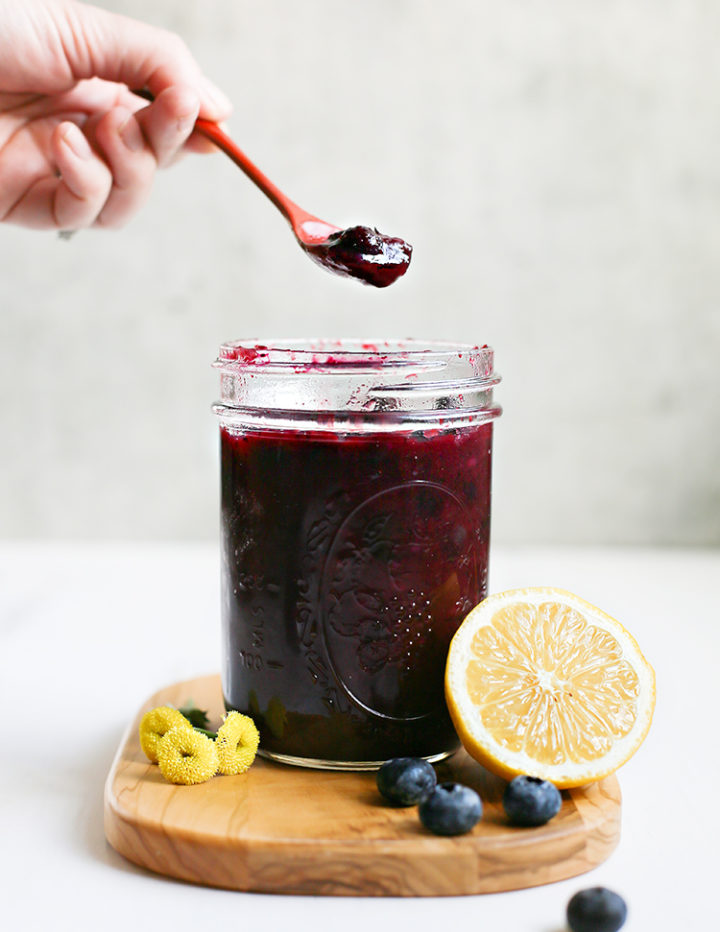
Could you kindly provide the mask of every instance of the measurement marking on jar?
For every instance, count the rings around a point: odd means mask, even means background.
[[[275,660],[266,660],[258,654],[245,650],[238,650],[238,656],[241,666],[249,670],[253,670],[258,672],[262,671],[265,667],[276,670],[283,669],[284,665],[282,662]]]

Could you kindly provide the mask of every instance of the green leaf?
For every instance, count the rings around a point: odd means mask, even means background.
[[[207,712],[195,707],[191,699],[178,710],[186,717],[194,727],[201,729],[207,729],[209,722]]]

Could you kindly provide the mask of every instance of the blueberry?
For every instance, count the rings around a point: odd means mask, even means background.
[[[580,891],[571,898],[567,906],[567,921],[572,932],[616,932],[624,924],[627,914],[627,907],[622,897],[606,888],[596,887]]]
[[[429,762],[420,758],[396,758],[386,761],[377,772],[377,785],[380,792],[386,799],[398,806],[409,806],[417,804],[433,791],[437,783],[436,772]]]
[[[422,823],[427,829],[436,834],[449,836],[464,834],[470,831],[482,817],[482,802],[478,794],[470,788],[457,783],[449,782],[440,784],[419,806],[419,816]]]
[[[517,776],[506,787],[503,798],[503,806],[510,822],[515,825],[522,826],[538,826],[546,823],[558,813],[562,802],[560,793],[553,783],[537,778],[529,776]]]

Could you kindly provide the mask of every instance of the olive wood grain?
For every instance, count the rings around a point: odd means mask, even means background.
[[[462,751],[437,766],[439,780],[457,780],[478,790],[484,801],[484,818],[469,835],[453,838],[434,837],[421,826],[415,808],[394,808],[384,803],[375,787],[375,774],[306,770],[258,759],[244,776],[220,776],[198,786],[174,786],[165,782],[157,766],[149,764],[139,746],[138,723],[145,710],[166,703],[180,706],[188,700],[209,711],[211,721],[219,722],[223,709],[219,676],[207,676],[163,688],[145,703],[125,735],[114,761],[105,788],[105,833],[110,844],[130,861],[161,874],[209,886],[269,893],[364,896],[444,896],[506,891],[561,880],[590,870],[607,858],[619,841],[621,804],[619,786],[615,777],[564,794],[560,814],[545,826],[528,830],[508,826],[500,802],[505,783],[484,770]]]

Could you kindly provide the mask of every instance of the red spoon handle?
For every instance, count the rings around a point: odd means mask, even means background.
[[[195,129],[216,144],[263,192],[294,227],[310,215],[293,202],[253,163],[237,145],[215,122],[200,118],[195,123]]]

